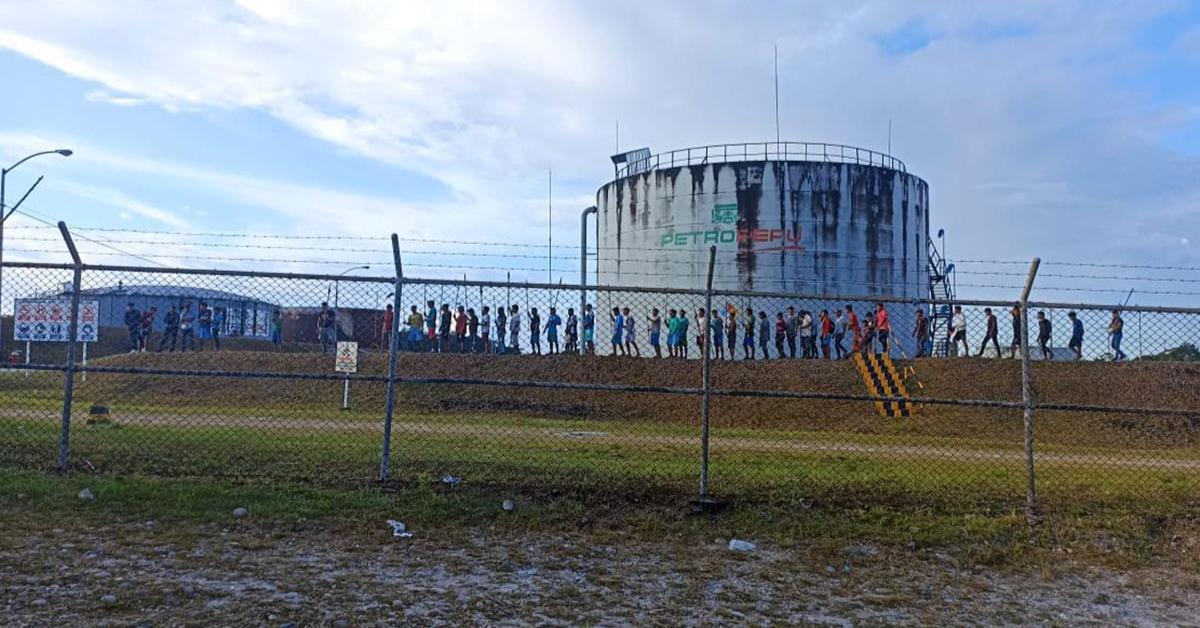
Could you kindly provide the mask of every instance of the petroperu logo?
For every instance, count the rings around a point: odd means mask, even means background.
[[[786,229],[716,229],[697,231],[669,233],[661,236],[660,247],[682,247],[712,244],[738,243],[740,245],[750,244],[750,250],[757,252],[799,251],[804,250],[800,242],[802,238],[802,230],[798,227]]]

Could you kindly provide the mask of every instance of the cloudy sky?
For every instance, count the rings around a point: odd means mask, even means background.
[[[950,256],[966,259],[1044,259],[1200,267],[1200,2],[709,2],[355,2],[259,0],[178,2],[11,0],[0,4],[0,156],[6,163],[34,150],[69,146],[78,154],[30,161],[9,177],[9,193],[19,195],[39,174],[47,177],[24,207],[79,226],[171,231],[380,236],[542,243],[547,233],[547,170],[554,169],[555,241],[576,242],[579,212],[610,177],[618,120],[621,149],[647,146],[656,151],[695,145],[774,139],[772,48],[778,45],[783,138],[851,144],[885,151],[892,120],[892,152],[930,183],[934,228],[945,227]],[[171,245],[125,243],[122,250],[188,257],[191,266],[217,265],[191,246],[199,236]],[[387,242],[363,240],[353,261],[387,261]],[[30,258],[51,242],[5,243]],[[45,231],[9,231],[6,238],[45,235]],[[92,236],[137,240],[132,235],[92,231]],[[37,224],[19,215],[9,227]],[[317,256],[301,249],[277,256]],[[514,268],[545,263],[517,260]]]

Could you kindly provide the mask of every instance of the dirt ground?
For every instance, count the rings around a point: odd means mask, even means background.
[[[507,625],[698,625],[715,623],[813,625],[1076,625],[1198,625],[1200,578],[1161,567],[1123,571],[1077,566],[1059,558],[1042,568],[965,566],[941,551],[882,549],[865,544],[817,551],[799,542],[790,548],[764,543],[750,553],[729,551],[726,538],[700,544],[669,539],[638,541],[614,531],[595,530],[527,536],[488,530],[416,530],[413,538],[394,538],[381,520],[378,529],[341,530],[258,527],[251,521],[172,528],[152,521],[81,527],[62,522],[12,521],[0,541],[0,583],[7,626],[164,625],[176,624],[305,626],[502,624]]]

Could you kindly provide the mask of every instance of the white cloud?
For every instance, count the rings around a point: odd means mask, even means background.
[[[378,232],[381,216],[431,235],[463,231],[464,224],[499,238],[534,239],[544,231],[535,183],[548,166],[565,180],[604,182],[614,122],[620,118],[624,148],[642,144],[661,150],[696,144],[758,140],[774,136],[771,48],[779,44],[784,136],[883,148],[889,119],[894,123],[894,152],[931,183],[935,226],[946,226],[957,249],[1010,258],[1054,251],[1060,256],[1117,258],[1160,255],[1162,247],[1141,228],[1189,235],[1200,217],[1198,160],[1163,149],[1159,140],[1189,118],[1119,85],[1153,59],[1136,48],[1135,27],[1166,8],[1135,3],[1056,2],[968,3],[728,3],[408,2],[247,1],[178,3],[157,11],[135,2],[83,3],[62,1],[0,6],[0,45],[98,85],[91,98],[124,105],[148,103],[170,109],[258,109],[344,150],[432,176],[452,188],[452,202],[420,203],[150,162],[90,147],[108,167],[160,174],[221,190],[234,200],[289,217],[297,230],[328,230],[327,211],[337,208],[337,231]],[[884,57],[875,40],[916,19],[935,38],[917,54]],[[570,215],[555,222],[568,227],[576,218]]]

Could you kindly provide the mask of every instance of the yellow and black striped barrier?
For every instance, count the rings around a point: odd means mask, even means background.
[[[875,406],[882,417],[909,417],[915,412],[915,406],[908,400],[908,394],[891,358],[885,354],[869,354],[855,353],[855,362],[869,393],[876,396],[905,398],[900,401],[875,401]]]

